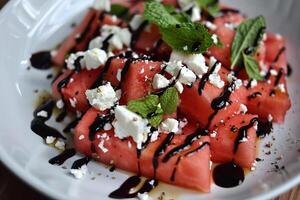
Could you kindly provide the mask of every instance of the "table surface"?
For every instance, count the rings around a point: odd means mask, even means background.
[[[24,199],[37,200],[44,200],[48,199],[43,195],[37,192],[17,177],[12,173],[0,162],[0,199],[3,200],[20,200]],[[273,200],[300,200],[300,186],[296,187],[276,198]],[[9,0],[0,0],[0,9],[5,3]]]

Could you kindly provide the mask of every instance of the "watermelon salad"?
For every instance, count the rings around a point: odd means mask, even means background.
[[[291,70],[287,62],[285,37],[268,31],[264,16],[249,18],[238,10],[219,3],[213,0],[185,0],[141,1],[101,0],[95,2],[92,8],[87,11],[81,23],[77,24],[72,32],[56,49],[34,53],[30,58],[31,64],[34,68],[41,70],[52,68],[60,72],[52,82],[52,96],[35,110],[31,126],[32,131],[42,137],[46,144],[52,145],[62,152],[48,162],[52,164],[61,165],[69,158],[77,153],[86,156],[74,162],[70,172],[77,178],[84,177],[88,164],[91,159],[137,174],[127,179],[117,190],[108,195],[112,198],[146,198],[148,193],[158,185],[159,181],[208,193],[213,182],[220,187],[236,187],[244,181],[244,170],[255,170],[257,158],[257,141],[271,133],[273,123],[283,124],[287,112],[291,107],[286,80]],[[45,123],[51,118],[53,109],[61,110],[55,121],[60,122],[73,115],[71,123],[61,132]],[[132,189],[142,182],[141,175],[148,178],[136,192],[132,193]],[[67,142],[66,138],[71,138],[72,142]]]

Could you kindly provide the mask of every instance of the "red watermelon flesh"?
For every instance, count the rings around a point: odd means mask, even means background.
[[[225,123],[223,126],[220,126],[211,133],[216,134],[216,137],[211,137],[211,158],[213,162],[220,163],[225,163],[233,161],[240,166],[246,168],[251,168],[254,161],[256,157],[256,132],[255,127],[254,129],[255,124],[251,125],[247,130],[247,140],[238,144],[236,153],[234,152],[235,142],[240,132],[240,128],[246,126],[250,124],[252,119],[258,117],[254,115],[245,114],[247,115],[241,114],[235,116],[227,121]]]
[[[195,131],[196,126],[191,124],[184,127],[182,135],[176,135],[166,150],[158,159],[158,167],[156,173],[156,178],[159,180],[181,186],[196,189],[205,192],[210,192],[210,151],[208,145],[203,147],[203,149],[196,151],[188,156],[184,156],[184,154],[195,149],[200,146],[200,142],[209,142],[209,137],[203,136],[192,144],[188,149],[172,157],[169,161],[164,163],[161,160],[165,154],[173,148],[183,143],[184,138]],[[124,140],[114,137],[114,133],[113,129],[109,131],[98,131],[93,143],[96,149],[96,154],[92,155],[95,159],[106,164],[113,164],[118,168],[137,173],[138,171],[138,161],[135,141],[130,138]],[[74,140],[75,146],[78,151],[89,156],[91,155],[91,142],[89,140],[89,127],[93,122],[98,114],[104,114],[91,107],[83,117],[77,126],[75,131]],[[141,175],[148,177],[153,177],[154,173],[154,169],[152,164],[154,153],[157,148],[167,136],[167,134],[161,134],[158,140],[152,142],[142,151],[139,163],[140,163]],[[174,181],[171,181],[170,178],[174,169],[176,161],[180,155],[184,157],[177,166],[176,175]],[[108,150],[105,154],[98,146],[101,140],[105,140],[103,146]],[[109,135],[105,138],[101,138],[101,135],[105,134]],[[79,140],[80,135],[84,135],[84,139]]]
[[[185,87],[183,92],[180,96],[181,101],[179,107],[179,111],[185,116],[189,119],[195,120],[195,121],[199,122],[202,127],[205,127],[209,121],[209,117],[213,114],[214,110],[210,107],[213,100],[221,95],[225,87],[221,88],[221,89],[214,86],[208,82],[206,83],[201,95],[200,96],[198,92],[199,84],[199,80],[197,80],[191,88]],[[218,112],[215,116],[211,122],[210,129],[225,121],[229,118],[236,114],[239,110],[241,104],[246,104],[247,100],[246,98],[247,92],[244,86],[239,87],[241,88],[235,90],[230,96],[229,100],[231,101],[231,104],[220,110]],[[225,68],[221,68],[219,73],[226,84],[228,84],[227,80],[226,80],[224,75],[229,73]]]
[[[132,62],[129,67],[124,80],[122,80],[122,96],[120,102],[120,104],[127,104],[128,101],[142,98],[151,93],[152,89],[152,80],[155,74],[161,71],[161,62],[156,62],[145,60],[138,60]]]
[[[249,96],[254,96],[248,98],[248,102],[247,105],[250,113],[257,114],[263,119],[268,120],[270,114],[274,122],[279,123],[283,123],[286,113],[291,106],[291,102],[289,98],[288,90],[287,90],[285,77],[284,75],[279,79],[279,84],[283,84],[285,92],[280,91],[274,84],[276,80],[276,76],[270,76],[269,81],[258,82],[257,86],[249,89]],[[256,96],[253,94],[258,94]]]

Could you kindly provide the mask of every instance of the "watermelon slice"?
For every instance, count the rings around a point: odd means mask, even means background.
[[[106,131],[101,130],[96,133],[95,140],[91,142],[89,139],[89,128],[94,121],[97,115],[104,114],[91,107],[83,117],[77,126],[75,131],[74,140],[75,146],[78,151],[88,156],[92,155],[97,160],[106,164],[113,164],[118,168],[137,173],[138,171],[138,164],[139,162],[141,175],[148,177],[153,177],[154,175],[153,161],[155,152],[168,135],[166,134],[161,134],[156,142],[151,142],[141,153],[140,159],[138,160],[136,146],[135,142],[130,138],[124,140],[114,137],[114,133],[113,129]],[[158,166],[156,170],[156,178],[159,180],[181,186],[196,189],[205,192],[210,192],[210,161],[209,138],[208,136],[201,136],[201,138],[192,143],[190,147],[172,157],[166,162],[162,162],[162,158],[172,149],[182,144],[187,135],[191,134],[196,130],[196,126],[193,123],[184,127],[182,135],[175,135],[171,142],[160,156],[158,156]],[[175,175],[171,181],[172,174],[175,168],[177,160],[181,155],[182,159],[177,166]],[[92,154],[91,149],[91,145],[93,142],[96,152]],[[199,148],[202,144],[203,148]],[[103,147],[106,149],[103,152]]]
[[[120,19],[113,18],[112,16],[106,13],[100,13],[102,12],[94,9],[90,9],[88,13],[86,15],[83,20],[64,41],[57,50],[55,55],[53,58],[53,62],[55,65],[62,66],[64,65],[65,58],[68,53],[73,52],[86,50],[90,41],[97,35],[100,27],[105,24],[110,25],[117,25],[121,22]]]
[[[283,123],[286,113],[291,106],[291,102],[289,98],[288,90],[287,90],[285,77],[282,71],[282,75],[280,77],[280,71],[277,76],[270,76],[269,81],[258,82],[257,86],[249,89],[248,103],[247,104],[250,113],[257,114],[263,119],[267,120],[270,118],[272,118],[274,122]],[[278,84],[276,83],[276,79],[278,79]]]
[[[246,104],[247,100],[246,98],[247,92],[244,86],[242,86],[237,89],[231,94],[228,102],[232,103],[217,112],[217,113],[210,121],[209,118],[213,115],[214,111],[211,106],[213,100],[220,96],[222,94],[226,87],[221,89],[216,87],[207,81],[202,91],[202,94],[199,94],[199,80],[197,80],[191,88],[185,87],[183,92],[180,96],[181,101],[179,107],[179,111],[185,116],[189,119],[199,122],[202,127],[212,128],[225,121],[230,118],[238,112],[241,104]],[[221,68],[219,74],[224,82],[229,85],[225,77],[227,76],[228,72],[225,68]]]
[[[128,69],[126,73],[126,75],[122,81],[121,90],[122,88],[122,96],[120,102],[120,104],[127,104],[128,101],[142,98],[151,93],[152,89],[152,80],[155,74],[161,71],[161,62],[156,62],[145,60],[139,60],[128,63]]]
[[[251,168],[254,161],[256,157],[256,133],[255,126],[257,122],[252,119],[257,119],[257,116],[253,115],[246,114],[246,115],[241,114],[235,116],[227,121],[225,123],[223,126],[220,126],[212,132],[215,136],[211,138],[211,158],[213,162],[220,163],[225,163],[233,161],[240,166],[246,168]],[[241,137],[244,133],[248,138]],[[242,140],[244,142],[238,142]]]

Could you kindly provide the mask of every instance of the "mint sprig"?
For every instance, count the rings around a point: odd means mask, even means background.
[[[181,52],[190,54],[197,53],[202,53],[206,51],[210,47],[214,44],[210,34],[206,28],[202,24],[198,23],[193,23],[187,15],[183,13],[177,13],[176,10],[171,8],[170,6],[166,7],[159,3],[154,1],[144,3],[144,11],[143,15],[144,19],[150,22],[155,24],[159,27],[162,38],[166,43],[174,49]]]
[[[237,65],[242,65],[243,61],[243,51],[247,48],[251,47],[253,48],[257,48],[263,36],[265,27],[266,27],[266,22],[264,17],[263,16],[259,16],[257,17],[252,19],[248,19],[242,22],[237,28],[237,29],[233,42],[231,50],[231,69],[232,69]]]
[[[129,11],[130,10],[126,7],[122,5],[118,4],[112,4],[111,7],[110,14],[115,15],[118,17],[122,17],[128,13]]]
[[[218,0],[196,0],[196,1],[200,8],[203,8],[201,9],[206,10],[209,14],[213,16],[217,14],[218,12],[219,14],[220,9]]]
[[[248,55],[243,52],[243,60],[246,71],[248,75],[251,79],[259,80],[263,80],[263,78],[260,74],[259,70],[259,66],[257,62],[253,57],[253,56]]]
[[[136,100],[132,100],[128,102],[127,107],[130,110],[140,115],[144,118],[148,119],[151,126],[156,127],[161,123],[163,114],[171,114],[175,112],[176,111],[179,99],[178,93],[176,89],[177,88],[171,87],[165,90],[163,94],[159,97],[158,95],[149,95],[142,99]]]

